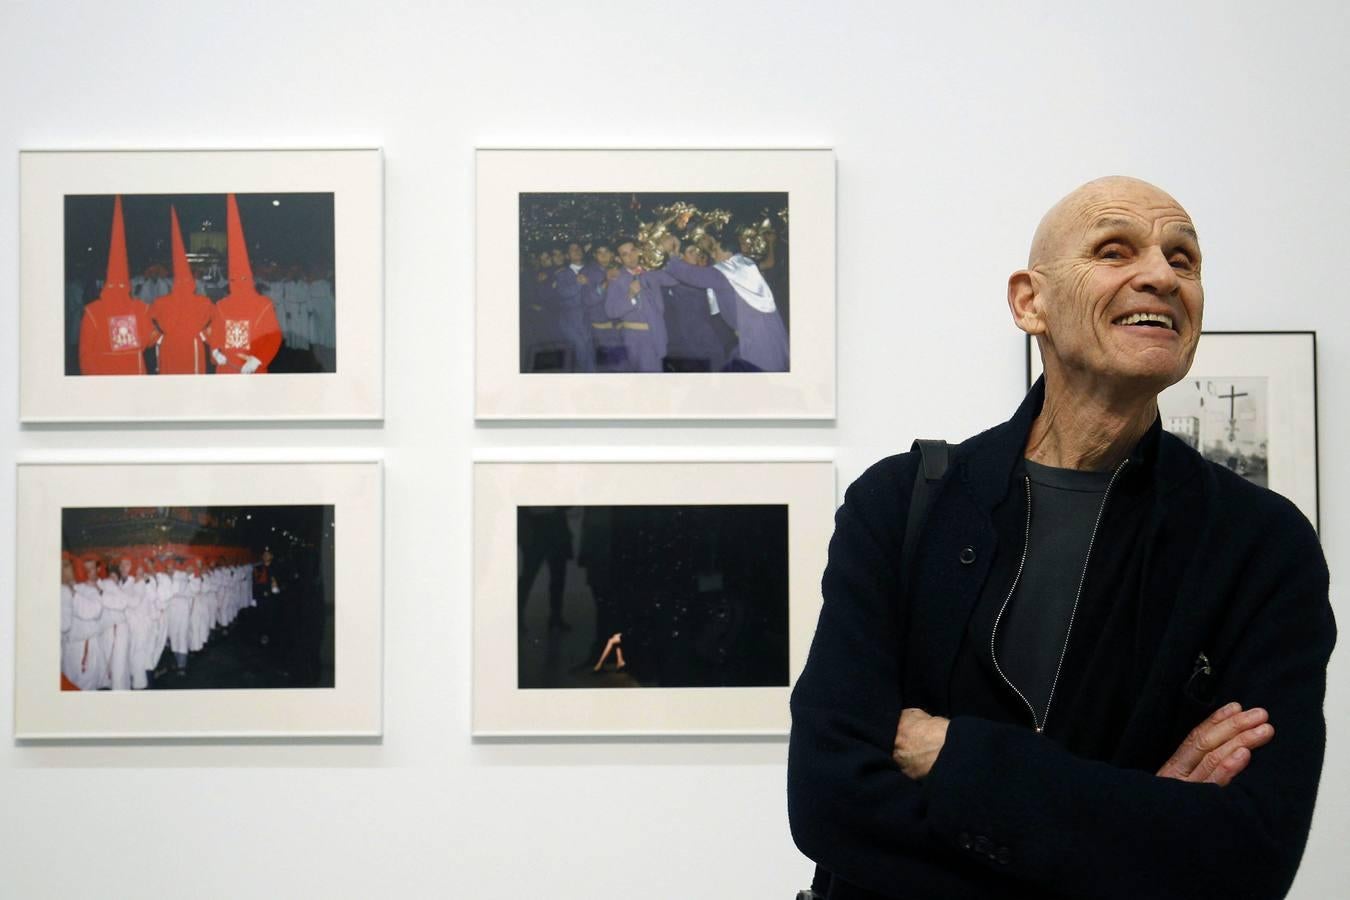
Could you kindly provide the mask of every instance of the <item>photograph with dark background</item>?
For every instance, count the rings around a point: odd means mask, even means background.
[[[716,192],[653,193],[609,192],[605,193],[523,193],[519,195],[520,372],[529,373],[788,372],[789,366],[788,193]]]
[[[518,688],[717,687],[787,686],[788,682],[788,509],[786,505],[618,505],[557,507],[523,506],[517,508],[518,562]]]
[[[330,505],[271,505],[267,506],[76,508],[62,509],[61,612],[61,690],[327,688],[334,686],[334,507]]]
[[[273,193],[265,194],[200,194],[68,195],[64,198],[65,370],[66,375],[319,373],[336,371],[334,200],[333,193]]]

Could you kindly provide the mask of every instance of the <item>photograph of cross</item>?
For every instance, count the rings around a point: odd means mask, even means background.
[[[1230,384],[1230,392],[1227,394],[1221,394],[1217,396],[1221,399],[1230,399],[1229,431],[1228,436],[1230,441],[1236,440],[1235,402],[1237,398],[1249,396],[1248,392],[1236,392],[1234,385]]]

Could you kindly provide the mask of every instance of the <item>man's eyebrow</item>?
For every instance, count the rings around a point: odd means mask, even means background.
[[[1099,231],[1113,229],[1118,229],[1139,230],[1141,224],[1134,220],[1121,217],[1104,217],[1093,222],[1089,229],[1092,231]]]
[[[1089,229],[1090,232],[1096,232],[1117,229],[1139,231],[1142,224],[1136,220],[1120,217],[1104,217],[1093,222]],[[1179,231],[1194,240],[1198,243],[1198,234],[1193,226],[1188,223],[1181,222],[1166,226],[1172,230]]]

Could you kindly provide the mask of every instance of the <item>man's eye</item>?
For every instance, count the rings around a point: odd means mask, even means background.
[[[1179,269],[1188,270],[1192,268],[1192,264],[1190,258],[1179,254],[1174,256],[1170,261],[1171,267]]]
[[[1098,252],[1098,256],[1103,259],[1112,260],[1125,259],[1125,249],[1119,245],[1112,244],[1103,247]]]

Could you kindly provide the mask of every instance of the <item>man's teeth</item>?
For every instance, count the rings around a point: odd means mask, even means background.
[[[1173,329],[1173,321],[1171,317],[1164,314],[1142,313],[1137,313],[1118,320],[1116,324],[1127,325],[1134,325],[1150,323],[1160,324],[1169,329]]]

